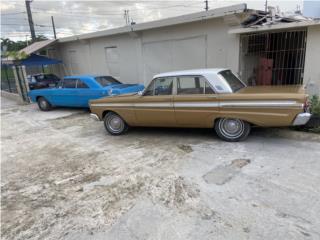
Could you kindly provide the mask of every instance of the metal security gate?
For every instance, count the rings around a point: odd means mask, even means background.
[[[241,78],[249,84],[247,85],[285,85],[302,84],[304,71],[305,56],[307,33],[306,29],[301,29],[297,30],[294,30],[278,32],[268,32],[244,34],[240,37],[241,44],[240,57],[240,70]]]
[[[15,78],[12,67],[10,66],[5,65],[1,65],[1,90],[14,93],[17,93],[17,90]]]

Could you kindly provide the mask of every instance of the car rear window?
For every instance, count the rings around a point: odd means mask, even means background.
[[[60,80],[56,75],[52,74],[47,74],[43,76],[45,77],[43,78],[50,80],[54,80],[59,81]]]
[[[121,84],[121,82],[110,76],[98,76],[100,77],[95,77],[95,79],[100,85],[104,87],[112,84]]]
[[[229,70],[225,70],[220,72],[219,71],[219,75],[221,75],[227,82],[231,88],[233,92],[236,92],[246,86]]]
[[[76,88],[76,85],[77,79],[71,79],[67,78],[69,79],[64,79],[63,84],[63,88]]]

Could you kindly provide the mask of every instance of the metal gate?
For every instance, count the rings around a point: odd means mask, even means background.
[[[15,78],[12,67],[5,65],[1,65],[1,90],[13,93],[17,93],[17,90]]]
[[[295,30],[276,32],[250,33],[241,35],[240,40],[240,70],[241,78],[249,84],[247,85],[283,85],[302,84],[304,71],[305,56],[307,33],[306,29],[298,29],[300,30]]]

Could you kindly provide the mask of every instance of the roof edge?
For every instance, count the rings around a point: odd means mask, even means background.
[[[313,26],[320,25],[320,20],[311,20],[309,21],[296,22],[286,23],[282,23],[272,24],[268,25],[251,27],[245,28],[235,28],[228,31],[229,34],[240,34],[256,32],[260,32],[274,30],[288,29],[293,28],[297,28]]]
[[[154,21],[141,23],[133,25],[110,29],[89,33],[71,36],[58,39],[58,42],[62,43],[66,42],[70,42],[80,40],[84,40],[92,38],[101,37],[120,34],[146,30],[163,27],[170,26],[192,22],[193,22],[220,17],[237,13],[241,13],[247,11],[247,6],[246,2],[241,4],[231,5],[231,6],[213,9],[211,10],[193,13],[174,17],[167,18]]]

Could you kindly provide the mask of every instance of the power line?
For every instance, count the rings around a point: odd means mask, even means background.
[[[12,15],[23,14],[27,12],[25,11],[23,12],[9,13],[1,13],[1,15]]]

